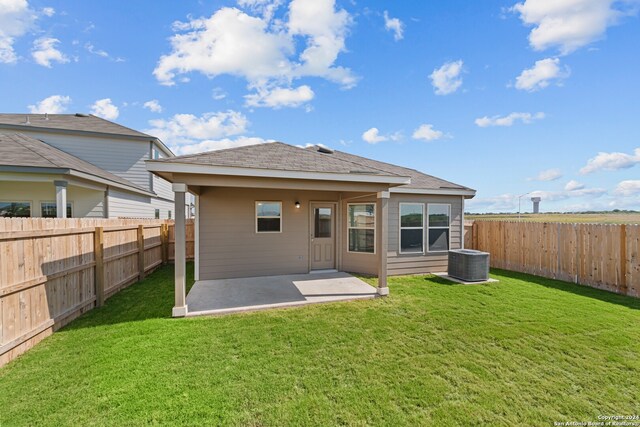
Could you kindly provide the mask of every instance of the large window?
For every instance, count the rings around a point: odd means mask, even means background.
[[[256,232],[261,233],[279,233],[282,229],[282,202],[262,201],[258,201],[256,204]]]
[[[46,218],[57,218],[57,209],[56,202],[41,202],[41,217]],[[73,213],[72,203],[68,201],[67,206],[67,218],[73,218],[72,212]]]
[[[348,204],[348,252],[375,253],[375,203],[363,203],[361,204]]]
[[[399,207],[400,211],[400,253],[424,253],[424,204],[418,203],[400,203]]]
[[[428,204],[428,252],[441,252],[449,250],[450,236],[450,218],[451,206],[448,204]]]
[[[0,201],[0,217],[31,217],[31,202],[10,202]]]

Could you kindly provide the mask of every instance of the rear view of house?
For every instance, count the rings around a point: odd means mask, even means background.
[[[176,205],[182,205],[186,191],[196,194],[196,280],[203,280],[304,273],[320,270],[335,270],[379,275],[380,294],[386,293],[386,275],[425,273],[447,270],[447,250],[462,248],[464,200],[475,195],[474,190],[410,169],[316,146],[305,149],[275,142],[270,143],[171,158],[147,161],[147,166],[150,171],[173,183]],[[187,309],[184,299],[184,269],[181,252],[184,243],[183,218],[176,217],[176,315],[184,315]]]
[[[173,153],[157,138],[125,127],[92,115],[78,114],[0,114],[0,217],[54,217],[99,218],[133,217],[142,218],[171,218],[173,213],[173,195],[169,183],[147,171],[145,167],[145,160],[172,157]]]

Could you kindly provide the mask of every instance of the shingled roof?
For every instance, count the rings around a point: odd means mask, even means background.
[[[17,167],[59,169],[62,174],[67,170],[72,170],[93,176],[139,192],[150,193],[146,190],[127,180],[74,156],[36,139],[20,134],[0,134],[0,170],[13,169]]]
[[[305,148],[293,146],[279,142],[267,143],[180,156],[171,158],[146,161],[150,163],[164,163],[224,167],[232,167],[284,171],[352,174],[361,174],[376,175],[384,177],[411,177],[411,184],[400,185],[397,189],[418,190],[458,191],[471,192],[475,190],[421,172],[413,169],[403,167],[317,146],[312,146]]]
[[[175,163],[212,166],[219,166],[286,171],[349,174],[364,174],[385,176],[402,177],[406,176],[337,157],[324,155],[318,152],[304,149],[279,142],[269,142],[269,143],[253,145],[161,159],[147,161],[150,163]]]
[[[386,163],[351,154],[335,150],[328,150],[332,152],[324,154],[327,150],[323,150],[321,146],[309,146],[307,150],[320,153],[326,156],[330,156],[387,172],[403,176],[409,176],[412,183],[401,186],[401,188],[451,190],[449,189],[474,191],[472,189],[423,173],[417,170]]]
[[[154,137],[93,115],[86,114],[0,114],[0,128],[5,128],[14,129],[19,132],[20,129],[44,129],[65,130],[100,133],[154,139]]]

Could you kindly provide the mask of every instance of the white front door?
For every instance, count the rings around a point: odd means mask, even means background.
[[[311,252],[311,270],[328,269],[335,269],[335,205],[332,203],[312,203],[310,211],[311,216],[310,220],[311,228],[310,242]]]

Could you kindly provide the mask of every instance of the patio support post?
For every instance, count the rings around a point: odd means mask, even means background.
[[[186,249],[185,206],[185,194],[187,191],[187,184],[175,183],[171,185],[175,196],[175,268],[175,305],[172,311],[173,317],[182,317],[186,316],[188,308],[186,302]]]
[[[67,181],[60,181],[56,180],[54,183],[56,190],[56,214],[57,218],[67,218],[67,208],[66,210],[67,202]]]
[[[377,192],[377,207],[378,213],[377,224],[379,224],[377,228],[378,235],[377,239],[379,243],[378,250],[378,286],[377,291],[378,295],[385,296],[389,294],[389,290],[387,284],[387,264],[388,242],[388,234],[389,230],[388,225],[388,203],[390,196],[390,191]]]

